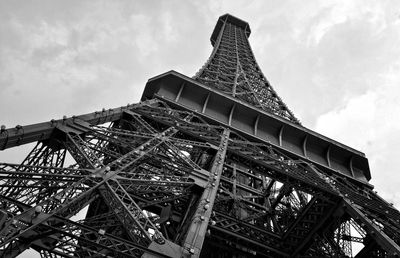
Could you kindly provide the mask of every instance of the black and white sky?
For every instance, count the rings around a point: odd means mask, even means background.
[[[359,0],[322,0],[296,1],[292,0],[228,1],[199,0],[195,1],[173,0],[166,1],[140,0],[131,1],[79,0],[58,1],[52,0],[31,1],[11,0],[0,0],[0,123],[10,127],[46,121],[66,115],[70,116],[138,102],[148,78],[173,69],[191,77],[205,63],[212,50],[209,38],[219,15],[230,13],[248,22],[253,30],[249,40],[257,60],[267,78],[284,101],[300,120],[304,126],[366,153],[369,160],[373,178],[371,182],[381,196],[400,208],[400,0]],[[0,157],[11,158],[1,152]]]

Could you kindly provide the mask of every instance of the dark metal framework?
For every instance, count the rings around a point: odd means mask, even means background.
[[[229,15],[221,16],[211,38],[211,42],[214,47],[212,54],[207,62],[194,77],[197,81],[215,88],[253,106],[260,108],[266,111],[284,118],[292,122],[300,124],[299,120],[297,119],[280,98],[269,83],[261,71],[255,59],[248,41],[250,30],[248,23]]]
[[[193,80],[175,72],[170,72],[150,79],[140,103],[49,122],[7,129],[2,126],[0,134],[0,149],[7,149],[36,141],[36,146],[20,164],[0,163],[0,257],[15,257],[30,247],[37,250],[42,257],[320,257],[398,257],[400,253],[400,213],[375,193],[368,181],[370,177],[367,161],[362,153],[322,136],[302,127],[265,79],[255,61],[247,39],[250,34],[249,24],[230,15],[223,15],[219,19],[211,39],[214,49],[209,60]]]

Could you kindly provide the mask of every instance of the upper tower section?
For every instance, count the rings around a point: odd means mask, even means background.
[[[251,32],[249,24],[244,21],[229,14],[226,14],[219,17],[210,39],[214,48],[209,58],[206,63],[194,77],[194,79],[204,84],[217,89],[222,92],[270,113],[284,118],[296,124],[300,124],[299,120],[294,116],[269,83],[261,71],[256,61],[248,40]]]
[[[225,14],[225,15],[220,16],[214,29],[210,39],[212,46],[214,46],[217,40],[221,30],[224,26],[225,22],[228,23],[232,24],[241,29],[244,30],[246,36],[249,37],[251,33],[250,27],[248,23],[240,19],[229,14]]]

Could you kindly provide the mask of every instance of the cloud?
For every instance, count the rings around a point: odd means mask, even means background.
[[[100,108],[104,105],[111,107],[127,104],[129,95],[125,100],[119,96],[124,96],[122,88],[130,89],[134,73],[126,73],[133,67],[139,67],[135,70],[140,71],[140,67],[136,63],[144,59],[142,51],[136,51],[134,59],[126,50],[127,46],[131,46],[135,36],[127,21],[128,16],[121,15],[121,7],[118,3],[113,5],[109,4],[105,10],[99,5],[86,5],[90,10],[85,15],[79,16],[72,22],[68,19],[54,17],[50,15],[45,15],[33,18],[13,10],[11,17],[0,25],[0,33],[4,36],[0,36],[0,78],[2,93],[0,97],[0,110],[1,122],[9,126],[32,123],[59,117],[65,114],[70,115],[88,112]],[[6,107],[13,106],[13,113],[6,112]],[[25,106],[30,104],[36,108],[27,110]],[[113,103],[116,99],[121,99],[123,103]],[[45,103],[52,103],[51,110]],[[132,26],[136,29],[140,24]]]
[[[395,202],[396,206],[400,208],[400,202],[398,190],[398,185],[400,185],[400,178],[398,174],[400,150],[398,147],[400,143],[400,120],[397,118],[400,113],[400,88],[397,86],[400,85],[400,61],[389,67],[385,72],[380,75],[378,83],[366,93],[359,96],[348,99],[345,105],[321,115],[316,122],[315,130],[321,133],[355,148],[365,152],[369,160],[372,173],[372,182],[383,197],[387,198],[390,202]]]
[[[158,49],[158,45],[154,36],[152,32],[155,28],[150,25],[151,21],[151,17],[146,16],[142,14],[135,14],[130,17],[130,21],[133,28],[135,28],[133,32],[135,36],[135,41],[134,39],[135,44],[138,48],[140,53],[142,54],[142,58],[144,58]]]
[[[250,39],[258,61],[268,79],[286,103],[302,120],[304,126],[314,126],[317,117],[339,106],[345,105],[347,99],[364,94],[379,82],[376,78],[376,74],[383,73],[388,66],[397,60],[400,55],[400,50],[398,46],[400,40],[398,11],[400,7],[400,2],[393,2],[385,4],[379,1],[371,1],[362,4],[357,1],[315,1],[299,4],[289,1],[270,8],[268,15],[263,15],[263,21]],[[311,103],[315,108],[310,109],[307,103]]]
[[[309,30],[305,32],[306,41],[308,46],[314,45],[318,45],[323,36],[331,30],[335,26],[350,21],[354,21],[358,20],[373,25],[374,29],[377,33],[386,26],[385,17],[385,6],[377,1],[371,1],[367,2],[363,1],[345,1],[347,2],[339,1],[324,1],[320,3],[319,7],[314,14],[311,14],[314,20]]]

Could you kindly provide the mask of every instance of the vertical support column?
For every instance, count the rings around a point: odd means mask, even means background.
[[[257,135],[258,125],[260,117],[260,115],[257,115],[257,117],[254,123],[254,126],[253,133],[256,137]]]
[[[330,156],[330,154],[331,146],[329,146],[326,152],[326,159],[328,167],[331,167]]]
[[[176,96],[175,101],[176,102],[180,101],[179,100],[185,85],[185,81],[184,84],[183,82],[179,90],[179,91]]]
[[[233,182],[232,191],[234,199],[235,200],[236,200],[237,188],[237,176],[236,165],[234,162],[232,170],[232,178]]]
[[[237,42],[237,29],[238,28],[234,27],[235,40],[235,44],[236,60],[236,69],[234,81],[232,91],[232,96],[235,97],[236,97],[236,88],[238,83],[237,81],[240,73],[239,68],[240,68],[239,63],[239,58]]]
[[[231,108],[230,115],[229,113],[228,125],[231,126],[232,124],[232,120],[234,112],[236,105],[235,103]]]
[[[349,171],[351,172],[351,176],[354,177],[355,177],[355,174],[353,168],[353,163],[354,157],[353,155],[350,159],[349,164]]]
[[[302,148],[303,146],[303,156],[306,157],[307,157],[307,144],[308,136],[307,134],[304,138]]]
[[[208,103],[210,97],[210,93],[209,92],[203,104],[202,111],[202,113],[205,113]]]
[[[279,146],[282,146],[282,140],[284,128],[286,126],[282,125],[279,132],[278,137]]]
[[[221,137],[220,144],[213,163],[210,173],[209,181],[201,197],[187,234],[184,243],[183,257],[199,257],[205,237],[212,212],[213,205],[215,200],[222,172],[228,144],[230,129],[225,129]]]

